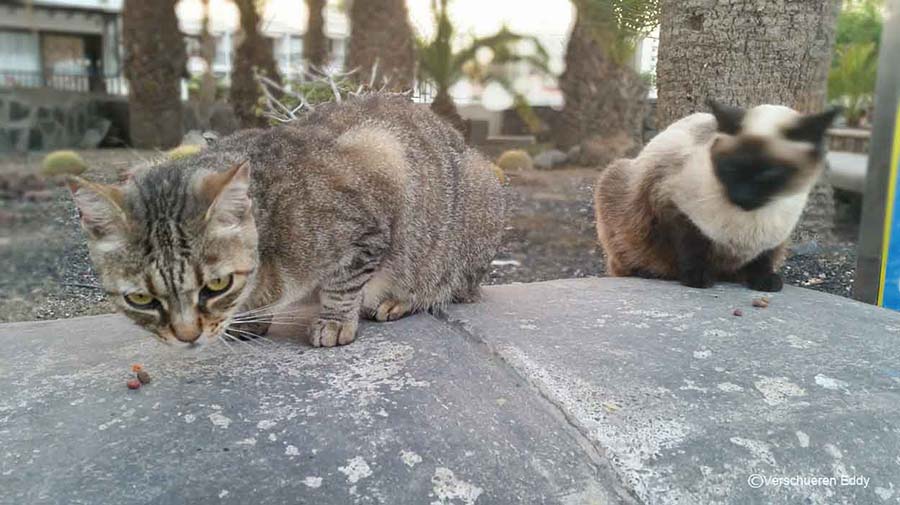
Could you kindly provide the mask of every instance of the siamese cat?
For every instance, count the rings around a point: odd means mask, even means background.
[[[804,115],[784,106],[765,105],[745,110],[709,101],[712,114],[697,113],[677,121],[653,139],[635,159],[620,159],[608,166],[598,179],[595,190],[596,225],[599,239],[606,255],[609,276],[640,276],[678,280],[689,287],[708,288],[718,281],[740,282],[755,290],[773,292],[782,290],[783,281],[778,271],[786,255],[787,242],[802,214],[811,190],[824,169],[824,134],[840,110],[834,108],[820,114]]]

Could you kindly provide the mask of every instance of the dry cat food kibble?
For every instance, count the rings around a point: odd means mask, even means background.
[[[763,308],[767,308],[769,305],[769,299],[764,297],[762,298],[755,299],[751,302],[754,307]]]
[[[139,389],[142,385],[140,380],[136,379],[131,379],[126,383],[128,388],[134,390]]]

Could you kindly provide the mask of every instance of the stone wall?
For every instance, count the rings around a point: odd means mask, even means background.
[[[127,100],[123,97],[46,89],[13,89],[0,91],[0,152],[44,151],[65,148],[93,148],[105,142],[127,144]]]

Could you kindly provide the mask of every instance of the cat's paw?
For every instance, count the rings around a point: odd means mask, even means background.
[[[381,302],[375,312],[374,317],[375,320],[380,322],[393,321],[401,318],[407,315],[411,312],[411,304],[393,299],[389,299]]]
[[[713,287],[715,280],[711,272],[705,269],[700,269],[698,270],[692,270],[682,273],[680,280],[683,285],[694,288],[701,288],[703,289]]]
[[[356,336],[358,325],[358,321],[342,321],[326,320],[318,319],[310,330],[310,342],[313,347],[333,347],[337,345],[345,345],[353,342]]]
[[[764,292],[780,292],[783,288],[783,279],[778,273],[769,273],[756,277],[752,277],[747,280],[747,286],[751,289]]]

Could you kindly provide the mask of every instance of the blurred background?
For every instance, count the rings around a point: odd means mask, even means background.
[[[212,139],[247,127],[271,127],[296,116],[300,99],[316,102],[360,89],[408,92],[412,100],[441,114],[501,167],[511,203],[506,241],[488,282],[503,283],[603,275],[603,261],[594,234],[591,186],[598,173],[614,158],[634,155],[658,131],[680,117],[702,109],[707,97],[742,106],[779,102],[805,112],[821,111],[828,103],[844,105],[846,112],[829,134],[829,172],[814,191],[783,274],[790,283],[851,297],[870,145],[879,52],[886,10],[884,0],[746,1],[675,0],[0,0],[0,321],[66,317],[110,311],[91,268],[69,196],[59,183],[59,175],[71,173],[111,183],[133,165],[194,154]]]

